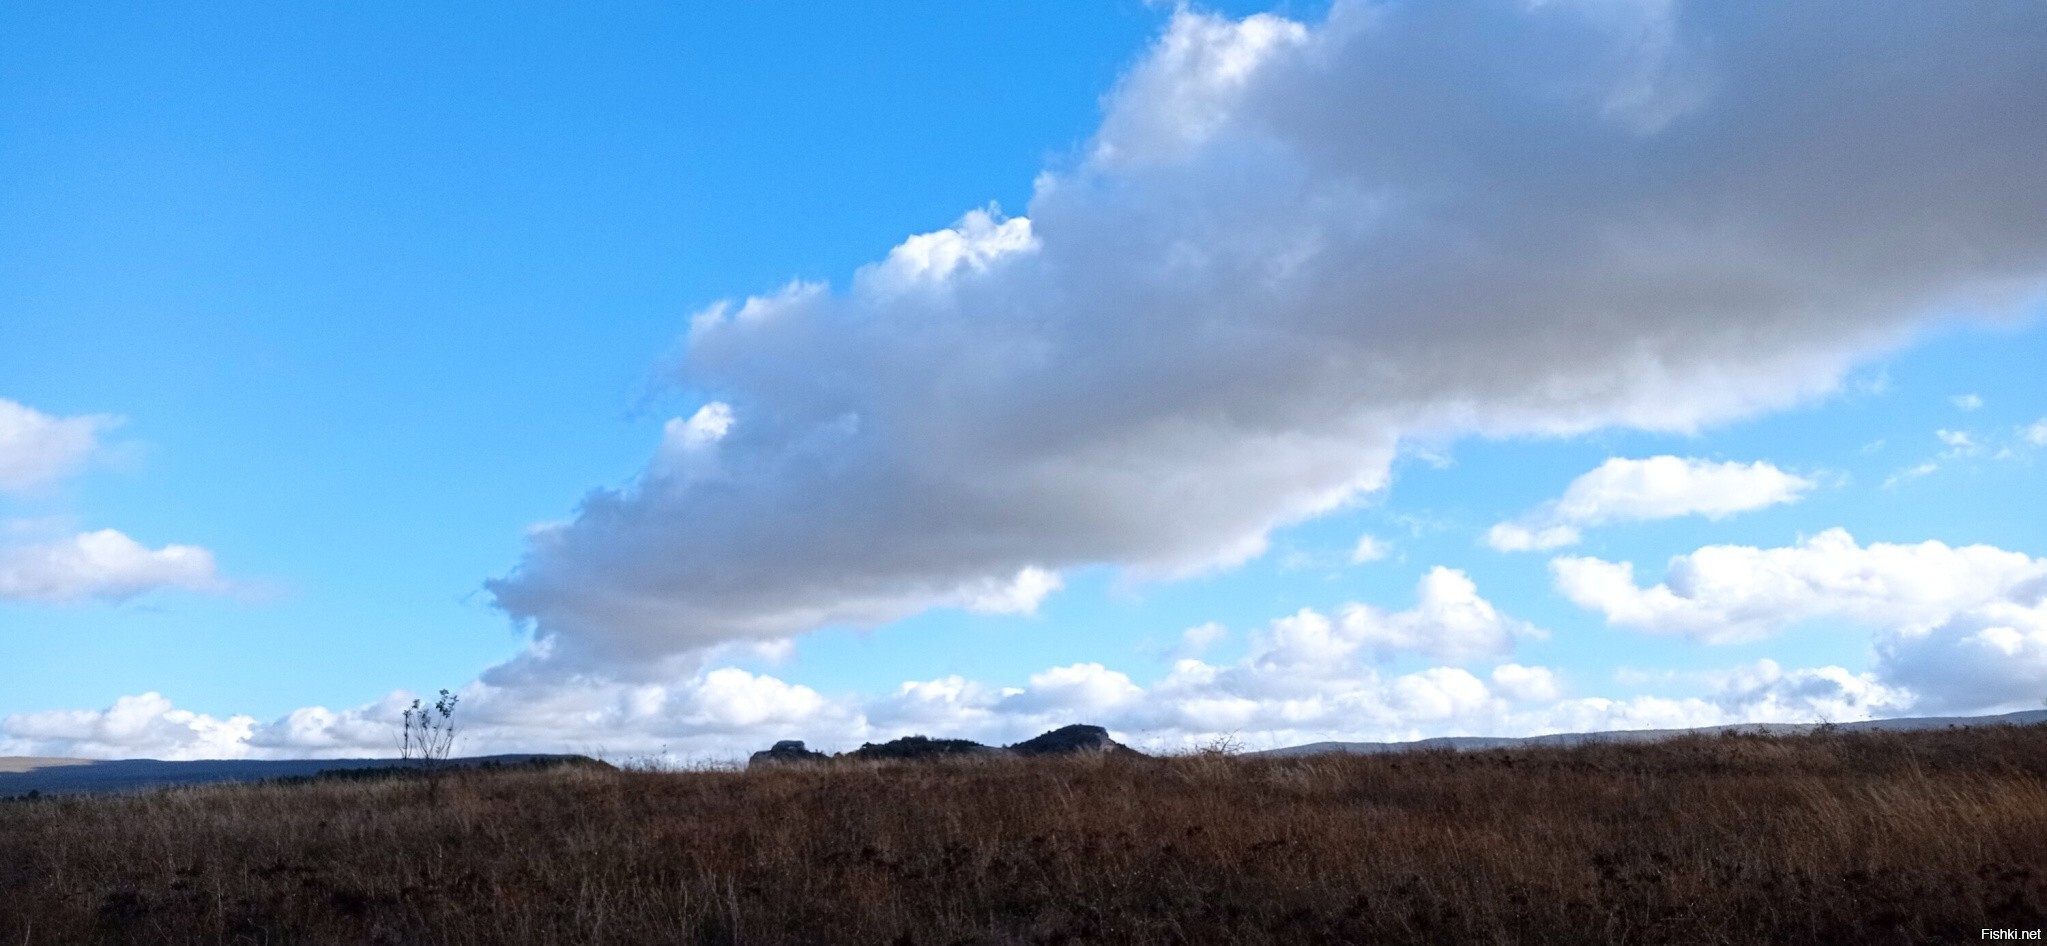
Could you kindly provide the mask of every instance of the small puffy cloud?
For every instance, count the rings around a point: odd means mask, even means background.
[[[118,531],[109,529],[82,533],[64,540],[0,548],[0,601],[65,602],[90,599],[119,602],[159,589],[218,591],[225,585],[217,574],[214,557],[207,549],[185,545],[168,545],[152,550]]]
[[[1492,548],[1499,551],[1542,551],[1576,544],[1581,538],[1581,531],[1574,526],[1557,524],[1540,526],[1534,528],[1513,522],[1501,522],[1491,527],[1486,534],[1486,543]]]
[[[1471,716],[1487,708],[1494,697],[1484,682],[1465,669],[1453,667],[1438,667],[1398,677],[1392,681],[1389,704],[1404,717],[1415,722],[1430,722]]]
[[[1717,462],[1664,455],[1642,459],[1612,458],[1574,480],[1560,497],[1516,521],[1497,524],[1486,535],[1487,544],[1500,551],[1546,550],[1577,543],[1581,528],[1619,521],[1656,520],[1697,514],[1712,519],[1797,500],[1815,485],[1811,480],[1785,472],[1766,462]]]
[[[1979,395],[1972,393],[1950,396],[1949,401],[1958,409],[1964,411],[1973,411],[1979,409],[1984,405],[1984,401]]]
[[[1030,614],[1035,612],[1044,598],[1063,587],[1063,580],[1059,575],[1037,567],[1025,567],[1007,582],[995,581],[985,582],[965,590],[962,603],[966,609],[980,613],[999,614]]]
[[[1333,619],[1309,608],[1273,622],[1261,638],[1263,652],[1260,659],[1268,664],[1309,668],[1329,665],[1363,654],[1382,661],[1400,654],[1421,654],[1453,662],[1509,654],[1518,638],[1543,636],[1540,629],[1502,614],[1479,594],[1475,585],[1462,571],[1437,566],[1418,582],[1416,607],[1402,611],[1389,611],[1361,603],[1346,604]]]
[[[826,700],[810,688],[791,684],[775,678],[734,668],[721,668],[707,672],[678,699],[669,693],[648,700],[648,711],[672,713],[683,725],[699,730],[742,731],[768,725],[793,725],[814,717],[826,706]]]
[[[1490,676],[1496,690],[1507,699],[1523,702],[1544,702],[1556,699],[1561,689],[1555,674],[1549,668],[1524,666],[1510,663],[1495,667]]]
[[[734,429],[735,417],[731,406],[723,402],[714,401],[705,404],[688,417],[671,418],[664,424],[659,448],[646,474],[650,482],[671,484],[667,488],[680,488],[692,482],[715,478],[722,468],[715,447]],[[566,523],[549,523],[530,535],[562,528]]]
[[[1266,15],[1234,19],[1183,8],[1103,102],[1101,125],[1073,163],[1040,176],[1023,215],[973,210],[952,226],[909,237],[838,288],[806,283],[706,309],[693,321],[674,381],[719,396],[739,419],[716,444],[715,475],[668,476],[657,459],[633,485],[592,493],[569,524],[533,534],[518,568],[489,585],[497,605],[548,641],[556,673],[631,673],[734,640],[786,639],[824,625],[870,625],[977,599],[1032,567],[1051,575],[1095,565],[1168,576],[1234,565],[1265,550],[1272,530],[1324,514],[1384,485],[1403,444],[1626,427],[1685,432],[1834,391],[1857,363],[1906,340],[1929,318],[2019,310],[2047,286],[2047,191],[2035,185],[2047,127],[2009,117],[2047,111],[2047,86],[2033,67],[2047,14],[2039,5],[1949,4],[1911,16],[1839,0],[1790,5],[1490,3],[1474,8],[1338,0],[1317,23]],[[1796,126],[1799,148],[1771,146]]]
[[[1032,716],[1075,719],[1094,718],[1113,712],[1122,706],[1141,697],[1143,692],[1127,675],[1096,663],[1085,663],[1051,669],[1031,676],[1027,688],[1005,695],[999,705],[1000,709]]]
[[[75,471],[98,450],[100,433],[120,423],[117,418],[103,415],[55,417],[0,397],[0,492],[23,491],[49,484]]]
[[[2047,446],[2047,417],[2021,429],[2020,436],[2028,443],[2034,446]]]
[[[1176,656],[1183,658],[1192,658],[1201,656],[1210,648],[1227,636],[1228,632],[1226,625],[1215,622],[1210,622],[1188,628],[1181,633],[1179,645],[1174,652]]]
[[[870,725],[878,730],[925,734],[968,731],[985,732],[994,727],[999,717],[995,709],[1004,697],[1020,693],[1021,689],[992,687],[954,674],[936,680],[903,682],[894,693],[868,701],[863,714]]]
[[[1030,253],[1039,247],[1028,217],[1004,218],[996,208],[967,212],[954,227],[910,237],[891,250],[884,261],[864,269],[859,277],[864,285],[879,293],[926,291],[947,285],[954,276],[983,273],[1009,255]]]
[[[687,419],[673,418],[664,425],[664,448],[676,450],[697,449],[717,442],[727,434],[733,425],[733,414],[730,406],[722,402],[711,402],[704,405]]]
[[[1912,545],[1882,543],[1860,546],[1846,530],[1830,529],[1788,547],[1709,546],[1671,559],[1663,582],[1645,588],[1637,584],[1632,563],[1577,557],[1560,557],[1551,563],[1556,588],[1578,606],[1601,612],[1610,624],[1661,634],[1676,634],[1716,643],[1757,639],[1798,621],[1835,617],[1883,628],[1929,626],[1971,607],[2004,599],[2047,573],[2047,560],[1983,545],[1953,547],[1934,540]]]
[[[1556,515],[1570,522],[1592,524],[1621,520],[1648,520],[1694,515],[1716,518],[1796,500],[1813,485],[1810,480],[1785,472],[1766,462],[1715,462],[1658,455],[1644,460],[1613,458],[1573,481],[1556,504]]]
[[[1389,544],[1373,535],[1365,534],[1358,539],[1351,552],[1350,561],[1355,565],[1383,560],[1390,554],[1391,548]]]
[[[1950,452],[1961,453],[1973,452],[1978,446],[1969,432],[1941,429],[1935,432],[1936,437]]]
[[[152,692],[119,698],[105,710],[62,710],[14,714],[0,718],[0,754],[45,755],[91,758],[155,758],[173,760],[249,757],[252,753],[250,740],[256,724],[253,718],[243,715],[221,718],[179,709],[162,695]]]

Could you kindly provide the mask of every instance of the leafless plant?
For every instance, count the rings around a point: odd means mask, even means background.
[[[433,767],[445,762],[449,756],[457,731],[452,719],[460,697],[443,688],[432,706],[424,706],[421,699],[414,699],[410,707],[404,711],[400,738],[401,760],[418,762],[424,766]]]

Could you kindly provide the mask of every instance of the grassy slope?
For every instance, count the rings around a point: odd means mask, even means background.
[[[1688,738],[1662,744],[1375,756],[971,761],[915,765],[856,763],[755,772],[651,773],[588,769],[453,774],[439,784],[397,780],[179,789],[144,796],[0,803],[0,943],[102,941],[958,943],[1063,942],[1395,942],[1870,943],[1974,940],[1979,926],[2038,926],[2047,895],[2047,726],[1944,731]]]

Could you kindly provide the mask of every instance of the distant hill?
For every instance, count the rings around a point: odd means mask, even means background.
[[[44,794],[132,791],[151,788],[223,782],[253,781],[402,766],[407,763],[391,758],[361,759],[167,761],[141,759],[108,761],[62,758],[0,757],[0,798],[38,792]],[[448,760],[447,764],[457,766],[512,765],[554,761],[593,761],[577,755],[508,754]]]
[[[833,758],[873,761],[884,760],[918,760],[979,755],[1037,756],[1100,753],[1142,755],[1113,740],[1105,728],[1089,725],[1069,725],[1007,747],[995,747],[964,739],[936,739],[920,735],[905,736],[885,743],[867,743],[852,751],[831,756],[807,749],[802,741],[786,740],[753,755],[749,761],[749,768],[820,762]]]
[[[1626,730],[1555,734],[1516,738],[1492,737],[1442,737],[1404,742],[1322,742],[1250,753],[1261,756],[1286,756],[1337,753],[1373,754],[1377,753],[1441,749],[1469,751],[1502,748],[1658,741],[1693,734],[1714,734],[1731,731],[1777,734],[1800,734],[1826,724],[1810,723],[1744,723],[1686,729]],[[2033,710],[1988,716],[1895,718],[1834,724],[1837,729],[1845,731],[1899,731],[1999,725],[2029,725],[2047,723],[2047,710]]]

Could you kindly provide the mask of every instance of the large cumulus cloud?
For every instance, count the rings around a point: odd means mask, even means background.
[[[678,423],[634,486],[590,494],[573,521],[536,531],[520,567],[490,587],[502,609],[534,625],[539,644],[522,667],[625,672],[732,640],[777,640],[829,623],[873,624],[941,604],[1028,610],[1066,568],[1099,562],[1164,576],[1237,562],[1261,552],[1268,532],[1380,487],[1403,436],[1558,434],[1610,425],[1682,430],[1783,405],[1831,388],[1850,364],[1944,315],[2007,312],[2036,296],[2047,273],[2047,7],[2036,4],[1583,2],[1451,4],[1339,2],[1314,25],[1265,16],[1235,21],[1183,10],[1108,98],[1098,135],[1070,165],[1041,176],[1026,216],[971,212],[955,227],[911,238],[840,289],[806,283],[704,311],[694,320],[676,378],[707,410]]]

